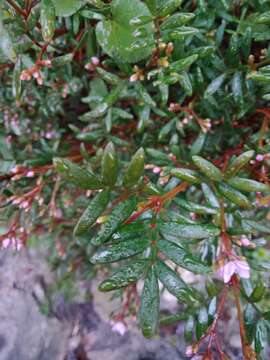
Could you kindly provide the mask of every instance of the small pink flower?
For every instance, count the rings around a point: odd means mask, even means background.
[[[244,247],[250,247],[251,243],[249,239],[245,236],[241,236],[240,241],[241,241],[241,245]]]
[[[91,60],[92,64],[96,66],[99,65],[100,62],[98,57],[94,56],[90,58],[92,59]]]
[[[262,154],[258,154],[256,157],[256,161],[260,162],[264,160],[264,155]]]
[[[11,239],[9,238],[5,238],[2,242],[2,248],[8,248],[9,247],[11,243]]]
[[[29,178],[34,176],[35,175],[34,171],[29,171],[26,173],[26,177],[30,177]]]
[[[117,333],[121,335],[122,336],[126,333],[127,329],[126,325],[122,322],[120,321],[116,321],[118,322],[111,322],[112,327],[112,331]]]
[[[185,353],[187,357],[190,357],[194,355],[193,347],[190,345],[188,346],[187,347]]]
[[[160,167],[154,167],[153,169],[153,173],[158,174],[160,173],[161,169]]]
[[[224,283],[229,283],[229,282],[234,274],[236,274],[240,277],[246,279],[250,277],[250,268],[246,260],[241,258],[236,258],[234,259],[229,261],[223,265],[219,267],[217,273],[219,277],[223,278]]]

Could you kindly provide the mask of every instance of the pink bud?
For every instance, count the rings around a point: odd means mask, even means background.
[[[92,64],[96,66],[99,65],[100,62],[98,57],[94,56],[90,58],[92,59],[91,60]]]
[[[26,177],[33,177],[35,175],[34,171],[29,171],[26,173]]]
[[[244,247],[249,247],[251,243],[249,239],[245,236],[241,236],[240,242],[241,240],[241,245]]]
[[[161,172],[161,168],[159,167],[154,167],[153,169],[153,173],[158,174]]]
[[[194,355],[193,347],[190,345],[188,346],[187,347],[185,353],[187,357],[190,357]]]
[[[112,327],[112,331],[117,333],[121,335],[122,336],[126,333],[127,329],[124,323],[120,321],[118,321],[114,323],[113,322],[111,323]]]
[[[262,154],[258,154],[256,157],[256,161],[260,162],[264,160],[264,155]]]

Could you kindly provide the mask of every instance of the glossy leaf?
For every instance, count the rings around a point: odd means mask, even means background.
[[[252,192],[265,192],[270,191],[270,187],[267,185],[254,180],[236,177],[232,178],[228,181],[228,183],[229,185],[241,191]]]
[[[66,17],[72,15],[78,10],[79,10],[82,5],[83,5],[85,1],[83,0],[60,0],[62,1],[56,0],[52,0],[53,3],[55,8],[56,14],[58,16],[62,16]]]
[[[252,208],[252,206],[248,198],[240,192],[237,190],[236,190],[228,185],[223,183],[224,184],[219,184],[218,187],[219,192],[226,198],[235,204],[241,207],[242,208],[248,209]]]
[[[88,231],[90,227],[94,224],[97,219],[103,212],[106,208],[109,202],[110,198],[110,191],[108,190],[103,190],[103,191],[97,194],[83,213],[76,225],[75,229],[74,230],[74,235],[78,236],[83,234]]]
[[[199,156],[195,156],[197,155],[191,157],[196,166],[208,177],[212,180],[217,181],[222,181],[223,177],[223,175],[222,173],[217,167],[207,160]]]
[[[180,301],[182,301],[186,303],[192,303],[194,302],[196,298],[196,294],[193,293],[192,288],[187,285],[180,277],[177,273],[170,268],[163,262],[160,260],[158,260],[155,267],[156,268],[156,272],[159,279],[169,292],[173,295]]]
[[[115,183],[117,179],[118,175],[118,159],[116,151],[113,143],[111,142],[109,143],[108,143],[104,151],[103,157],[102,160],[102,170],[101,177],[102,175],[102,180],[104,184],[112,187]]]
[[[148,271],[145,279],[143,291],[141,297],[141,303],[138,316],[139,321],[139,325],[144,336],[148,338],[153,337],[157,331],[159,312],[159,292],[158,281],[156,273],[154,268],[150,267]]]
[[[163,223],[160,228],[161,233],[169,233],[180,238],[193,239],[200,239],[207,238],[213,236],[218,236],[220,232],[219,228],[209,225],[201,225],[197,224],[192,225],[169,222],[170,223]]]
[[[119,243],[106,247],[100,249],[92,256],[90,260],[92,264],[99,264],[110,263],[129,258],[141,253],[144,252],[149,245],[148,239],[142,239],[136,240],[132,239],[124,242]]]
[[[125,287],[139,280],[144,274],[145,273],[148,262],[145,260],[139,260],[131,262],[130,263],[122,267],[115,272],[108,278],[102,282],[99,286],[99,290],[105,292]]]
[[[144,172],[144,152],[143,148],[140,148],[135,154],[132,158],[124,177],[123,181],[123,185],[129,188],[137,184]]]
[[[137,48],[131,47],[136,40],[133,34],[134,32],[134,27],[129,23],[135,16],[149,16],[151,15],[146,5],[138,0],[134,0],[131,2],[123,0],[113,0],[111,6],[112,17],[111,20],[106,20],[99,22],[96,28],[96,33],[98,41],[106,53],[114,57],[120,61],[125,61],[133,63],[148,57],[151,53],[153,46],[153,24],[149,23],[140,26],[146,31],[145,45]]]
[[[55,9],[52,0],[42,0],[41,5],[40,16],[40,20],[42,35],[43,39],[47,42],[49,42],[52,40],[55,30]]]
[[[171,174],[176,177],[182,180],[192,184],[200,184],[202,181],[198,172],[190,169],[181,168],[171,169]]]
[[[92,173],[81,167],[75,163],[67,159],[59,158],[54,158],[54,164],[57,170],[61,175],[65,179],[72,182],[79,187],[85,189],[101,189],[104,187],[101,181]]]
[[[252,150],[244,152],[240,155],[230,163],[226,171],[226,176],[229,177],[233,176],[242,168],[252,159],[254,155],[254,151]]]
[[[205,264],[195,256],[194,256],[190,253],[184,248],[176,244],[169,241],[161,240],[158,243],[158,249],[171,260],[176,264],[192,272],[197,273],[203,274],[210,273],[211,269]]]
[[[125,220],[129,218],[129,217],[135,209],[136,207],[136,201],[134,197],[131,198],[123,201],[114,207],[106,222],[102,224],[102,225],[96,236],[90,241],[94,245],[99,245],[107,241],[111,236]]]

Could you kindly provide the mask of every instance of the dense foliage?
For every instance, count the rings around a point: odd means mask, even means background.
[[[2,247],[20,247],[49,237],[52,263],[66,281],[75,274],[88,278],[101,269],[104,279],[99,290],[112,291],[123,300],[123,307],[114,319],[121,321],[129,314],[136,314],[140,328],[146,337],[155,336],[159,325],[181,320],[186,322],[187,355],[202,354],[204,359],[228,359],[217,330],[225,306],[233,299],[237,312],[244,359],[266,359],[264,352],[270,335],[269,288],[270,253],[269,190],[270,145],[269,141],[270,97],[270,3],[266,0],[111,0],[0,0],[0,11],[0,137],[1,217],[6,227],[1,237]],[[177,298],[183,310],[179,313],[165,318],[159,317],[159,297],[164,288]],[[199,275],[192,285],[182,279],[183,269]]]

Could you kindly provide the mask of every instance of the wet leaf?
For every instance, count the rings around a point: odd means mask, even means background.
[[[90,241],[94,245],[99,245],[107,241],[111,236],[125,220],[129,218],[129,217],[135,209],[136,207],[136,203],[137,203],[134,197],[131,197],[131,198],[123,201],[114,207],[106,222],[102,225],[96,236]]]
[[[109,202],[110,198],[110,191],[108,190],[103,190],[102,192],[98,193],[95,197],[90,203],[78,221],[74,230],[74,235],[78,236],[83,234],[88,231],[90,227],[94,224],[97,219],[103,212],[106,208]]]
[[[141,329],[144,336],[148,338],[154,336],[157,330],[159,313],[159,290],[157,277],[154,268],[150,267],[148,271],[145,279],[143,291],[141,297],[141,303],[138,316],[139,321],[139,325]]]
[[[194,256],[185,249],[182,247],[176,244],[169,241],[161,240],[158,243],[158,249],[171,260],[176,264],[192,272],[201,274],[210,273],[211,271],[208,266],[196,257]]]
[[[146,239],[140,239],[136,240],[132,239],[133,240],[128,240],[124,242],[114,244],[100,249],[92,256],[90,260],[92,264],[99,264],[110,263],[129,258],[141,253],[144,252],[149,245],[149,241]]]
[[[148,262],[145,260],[139,260],[131,262],[130,262],[126,265],[122,267],[115,272],[108,278],[102,282],[99,286],[99,290],[105,292],[125,287],[139,280],[144,274],[145,273]]]
[[[193,292],[192,288],[187,285],[180,277],[177,273],[170,268],[163,262],[160,260],[158,260],[155,267],[156,267],[156,272],[159,279],[169,292],[176,297],[179,301],[183,301],[185,303],[192,303],[194,302],[196,298],[196,294],[194,293]]]

